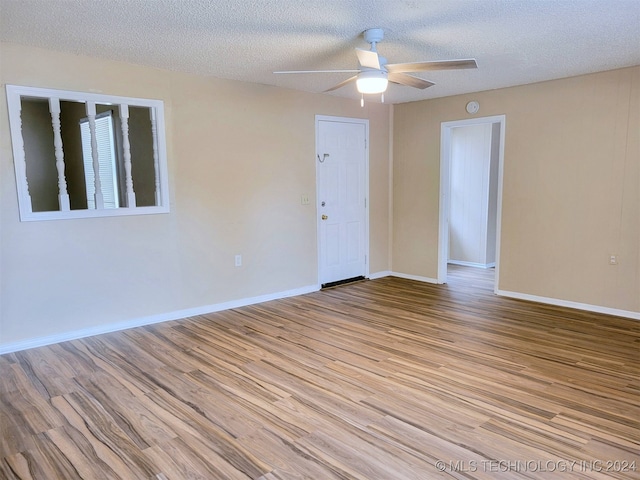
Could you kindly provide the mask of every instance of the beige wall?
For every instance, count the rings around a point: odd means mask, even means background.
[[[0,346],[215,304],[303,288],[317,283],[316,208],[299,203],[302,193],[315,197],[315,114],[367,118],[370,122],[370,273],[392,271],[432,278],[437,276],[440,122],[469,118],[463,107],[472,98],[481,102],[480,116],[506,114],[506,139],[499,289],[634,312],[640,312],[640,67],[531,85],[395,106],[391,138],[389,106],[369,103],[361,110],[359,103],[333,97],[181,74],[120,63],[0,43],[0,83],[11,84],[160,99],[165,102],[171,205],[171,214],[20,223],[5,96],[0,94]],[[243,268],[233,267],[234,254],[243,254]],[[618,266],[607,265],[611,252],[620,255]],[[389,179],[392,172],[394,190],[391,216]],[[390,173],[389,152],[391,143],[394,157]]]
[[[441,122],[470,118],[464,105],[473,98],[481,103],[480,111],[475,117],[506,114],[506,126],[499,286],[500,290],[640,313],[640,66],[589,75],[511,88],[399,105],[394,107],[393,236],[393,271],[431,278],[437,278],[440,139]],[[619,254],[619,265],[608,264],[610,254]]]
[[[370,272],[389,271],[389,106],[370,103],[361,109],[359,103],[329,96],[207,78],[2,43],[0,52],[2,89],[6,83],[164,100],[171,201],[171,214],[20,223],[19,217],[5,94],[0,94],[0,345],[98,327],[188,309],[303,288],[317,284],[316,218],[314,205],[301,205],[301,194],[315,198],[315,114],[365,118],[370,120]],[[243,267],[234,267],[234,254],[243,254]]]

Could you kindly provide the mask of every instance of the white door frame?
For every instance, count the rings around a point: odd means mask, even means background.
[[[365,269],[364,276],[369,279],[370,269],[369,246],[370,246],[369,217],[369,119],[319,115],[315,115],[315,152],[314,159],[316,167],[316,232],[317,254],[317,271],[318,285],[321,285],[320,227],[321,220],[319,206],[320,198],[320,192],[318,168],[319,168],[318,158],[320,154],[318,138],[319,126],[320,121],[328,121],[344,123],[354,123],[364,125],[365,129],[365,167],[364,171],[365,217],[365,240],[364,244],[365,262]]]
[[[496,241],[495,275],[494,292],[497,293],[499,281],[500,250],[502,207],[503,175],[506,116],[502,115],[445,122],[441,123],[440,189],[439,224],[439,237],[437,283],[446,283],[449,239],[449,215],[451,188],[450,179],[450,173],[452,149],[451,136],[452,138],[452,128],[483,124],[500,124],[499,154],[497,196]]]

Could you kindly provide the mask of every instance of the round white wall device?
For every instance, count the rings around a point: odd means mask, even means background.
[[[479,103],[476,101],[471,101],[466,104],[466,111],[470,114],[474,114],[478,112],[479,108]]]

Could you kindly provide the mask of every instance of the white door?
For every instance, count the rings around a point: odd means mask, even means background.
[[[366,258],[368,249],[366,204],[367,200],[367,120],[353,119],[342,119],[331,117],[316,117],[317,169],[317,199],[319,266],[319,283],[323,285],[348,279],[366,276]]]

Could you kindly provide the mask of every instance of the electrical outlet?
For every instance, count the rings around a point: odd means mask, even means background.
[[[309,195],[305,194],[302,194],[301,197],[301,204],[304,205],[308,205],[310,204],[310,200]]]
[[[612,265],[617,265],[618,263],[618,256],[614,254],[611,254],[609,257],[609,264]]]
[[[242,266],[242,255],[238,255],[240,254],[236,255],[235,256],[235,266],[238,267]]]

